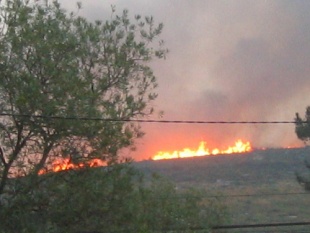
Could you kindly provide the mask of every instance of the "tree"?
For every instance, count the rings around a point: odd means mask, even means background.
[[[297,137],[301,140],[306,144],[310,139],[310,106],[309,106],[306,108],[305,117],[304,119],[300,118],[299,114],[297,113],[296,112],[295,123],[295,130]],[[299,183],[304,186],[305,190],[310,191],[310,177],[306,175],[303,175],[296,173],[296,178]],[[305,164],[308,169],[310,169],[310,164],[306,161],[305,160]]]
[[[10,177],[30,175],[35,179],[39,171],[45,168],[57,157],[69,157],[72,163],[84,163],[97,157],[111,165],[119,160],[118,150],[133,145],[133,140],[143,135],[139,125],[125,121],[143,117],[153,113],[150,103],[158,96],[154,91],[157,86],[156,79],[148,63],[155,58],[164,58],[167,50],[163,48],[163,41],[159,39],[164,24],[155,25],[153,18],[137,15],[131,20],[126,9],[118,16],[113,8],[110,20],[90,22],[85,18],[65,11],[57,1],[6,0],[1,2],[0,31],[0,114],[0,206],[2,196],[8,191],[7,182]],[[89,120],[90,118],[101,119],[107,120]],[[28,182],[32,187],[36,182]]]
[[[118,232],[139,232],[143,233],[161,231],[187,232],[198,226],[205,228],[204,232],[209,232],[210,224],[222,219],[220,212],[197,194],[194,198],[190,193],[184,193],[184,198],[180,198],[173,185],[157,179],[151,181],[151,186],[147,186],[128,164],[120,164],[119,150],[133,145],[135,139],[143,135],[141,128],[129,120],[148,116],[154,112],[150,104],[157,96],[154,91],[157,86],[156,79],[149,64],[154,58],[164,58],[167,51],[159,37],[163,28],[162,24],[155,25],[152,17],[143,17],[136,15],[132,20],[125,9],[121,15],[117,15],[113,7],[110,20],[90,22],[84,18],[65,11],[57,1],[2,0],[0,7],[0,115],[0,232],[10,233],[61,232],[75,233],[81,231]],[[48,170],[51,163],[59,157],[69,158],[70,162],[84,165],[82,169],[39,175],[43,168]],[[92,159],[99,159],[106,162],[108,166],[91,170],[87,166]]]
[[[297,113],[296,112],[295,123],[295,132],[298,138],[304,142],[306,145],[310,138],[310,107],[309,105],[306,109],[305,117],[304,119],[300,118],[299,114]]]

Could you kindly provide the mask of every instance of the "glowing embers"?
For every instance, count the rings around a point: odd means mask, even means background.
[[[250,142],[246,141],[245,142],[239,139],[235,142],[234,146],[230,146],[225,149],[221,149],[215,148],[211,149],[206,147],[206,142],[202,141],[200,143],[198,149],[194,150],[193,150],[189,148],[184,148],[183,150],[170,152],[162,151],[158,152],[155,156],[152,157],[153,160],[170,159],[179,158],[184,158],[200,156],[212,155],[223,154],[228,154],[239,153],[250,152],[252,149]]]
[[[82,163],[72,163],[71,159],[67,158],[57,158],[56,160],[52,162],[51,167],[47,169],[41,169],[38,174],[40,175],[44,174],[48,172],[58,172],[68,170],[85,168],[86,167],[94,167],[105,166],[106,164],[105,162],[99,159],[93,159],[89,161]]]

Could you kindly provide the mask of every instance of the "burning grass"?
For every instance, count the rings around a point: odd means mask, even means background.
[[[106,162],[102,161],[104,160],[97,159],[93,159],[89,161],[85,162],[75,163],[74,164],[70,158],[58,158],[53,161],[51,166],[47,168],[43,169],[40,170],[38,174],[41,175],[50,172],[58,172],[68,170],[75,170],[84,168],[89,167],[95,167],[106,166]]]
[[[201,141],[198,148],[196,149],[185,148],[181,150],[176,150],[172,152],[165,151],[161,151],[156,154],[156,155],[152,157],[153,160],[172,159],[179,158],[183,158],[196,157],[209,155],[228,154],[241,153],[248,152],[252,151],[252,147],[250,143],[250,142],[239,139],[240,140],[237,140],[233,146],[229,146],[225,149],[213,148],[209,148],[207,147],[207,143],[203,141]]]

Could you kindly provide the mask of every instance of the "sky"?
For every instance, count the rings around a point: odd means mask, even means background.
[[[304,0],[190,0],[86,0],[82,1],[83,9],[78,13],[92,20],[97,19],[105,20],[111,13],[111,5],[115,5],[118,13],[127,8],[130,14],[152,15],[156,22],[164,23],[164,30],[161,36],[170,52],[165,60],[156,61],[151,64],[159,84],[157,91],[159,96],[153,105],[156,109],[164,111],[163,120],[242,121],[292,121],[297,111],[303,117],[306,108],[310,103],[309,95],[310,87],[310,13],[310,1]],[[186,147],[197,148],[200,141],[204,139],[210,147],[225,147],[233,144],[239,138],[250,141],[254,148],[270,147],[303,146],[294,134],[294,124],[241,125],[175,124],[155,124],[145,123],[141,126],[147,134],[136,142],[137,150],[129,154],[136,160],[147,159],[162,150],[178,150]],[[61,0],[62,6],[68,9],[74,9],[75,5],[73,0]],[[155,114],[152,119],[158,119]]]

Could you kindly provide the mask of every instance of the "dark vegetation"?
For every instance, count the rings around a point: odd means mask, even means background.
[[[64,233],[91,232],[109,233],[114,232],[156,232],[160,231],[183,232],[190,232],[192,228],[202,227],[204,232],[209,232],[210,227],[216,224],[221,224],[226,218],[224,208],[217,200],[204,200],[203,192],[195,190],[178,191],[172,183],[164,179],[154,175],[145,183],[143,177],[138,171],[128,164],[123,164],[111,167],[75,170],[70,170],[57,173],[49,173],[42,176],[33,183],[30,176],[10,180],[10,190],[6,196],[2,196],[2,207],[0,211],[1,220],[0,225],[0,232],[25,232],[29,233],[38,232]],[[15,189],[29,188],[29,181],[32,188],[28,195],[14,195]]]
[[[306,145],[310,138],[310,107],[309,105],[306,109],[305,116],[306,117],[302,118],[299,115],[299,113],[296,113],[295,122],[295,132],[298,138],[304,142]]]
[[[310,107],[309,105],[306,109],[305,115],[304,119],[300,118],[299,114],[297,113],[296,112],[295,125],[295,130],[297,137],[305,143],[305,145],[307,145],[310,139]],[[296,175],[298,182],[303,185],[306,190],[310,191],[310,166],[309,161],[305,161],[305,165],[309,170],[308,174],[304,175],[302,175],[298,173]]]

